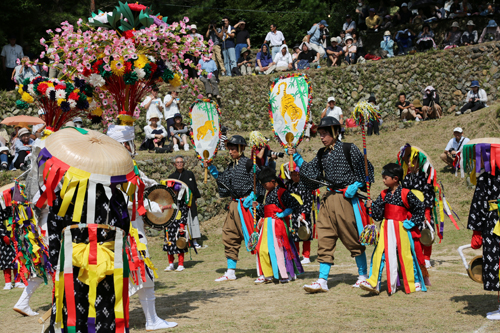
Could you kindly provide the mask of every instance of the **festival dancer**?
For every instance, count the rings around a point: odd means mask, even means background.
[[[415,190],[411,191],[402,187],[399,182],[403,177],[403,170],[398,164],[390,163],[383,167],[382,175],[384,184],[388,189],[384,190],[374,202],[367,200],[366,208],[372,207],[372,216],[375,221],[383,221],[381,225],[380,237],[372,256],[370,279],[361,282],[360,288],[378,295],[380,291],[380,284],[383,267],[385,262],[387,263],[387,270],[388,291],[391,296],[397,291],[398,273],[398,267],[402,276],[404,288],[406,293],[425,290],[425,286],[421,285],[423,277],[418,264],[412,240],[411,229],[417,225],[424,223],[424,215],[423,194]]]
[[[131,221],[133,228],[137,230],[138,234],[136,240],[139,250],[141,250],[142,255],[149,264],[144,266],[146,273],[146,283],[139,279],[139,284],[133,284],[129,281],[129,298],[137,292],[146,320],[146,330],[150,331],[176,327],[178,324],[174,322],[169,322],[158,317],[155,306],[154,277],[153,266],[150,260],[149,251],[147,247],[147,238],[145,233],[143,217],[136,212],[133,212],[134,207],[130,200],[127,207],[129,217],[136,216],[135,220]],[[136,156],[134,139],[135,137],[135,131],[133,126],[109,125],[107,135],[118,141],[128,150],[132,158]],[[157,182],[149,178],[140,170],[138,170],[142,181],[144,182],[146,188],[156,185]],[[152,212],[161,212],[161,208],[155,202],[149,201],[144,203],[144,207]]]
[[[257,184],[257,193],[253,193],[253,174],[247,165],[253,162],[243,154],[245,148],[247,144],[244,138],[239,135],[234,135],[226,142],[226,146],[229,151],[229,155],[233,160],[223,172],[219,172],[216,167],[212,165],[208,165],[208,169],[210,173],[217,181],[219,193],[221,197],[226,197],[231,196],[232,201],[229,205],[229,210],[222,231],[222,238],[225,249],[225,254],[227,261],[227,271],[223,276],[215,280],[216,282],[227,281],[236,279],[235,272],[241,243],[244,239],[247,251],[251,251],[248,246],[251,234],[254,228],[253,218],[249,209],[256,198],[263,192],[260,184]],[[256,171],[260,172],[259,167]]]
[[[490,171],[485,171],[478,177],[474,194],[471,204],[467,228],[473,231],[471,242],[471,248],[476,249],[483,247],[482,277],[484,290],[493,291],[500,291],[499,275],[500,249],[500,236],[499,209],[498,209],[500,194],[500,169],[492,170],[494,167],[490,166]],[[494,320],[500,320],[500,307],[495,311],[487,313],[487,319]],[[491,163],[488,161],[482,162],[480,157],[478,170],[483,170],[486,163]],[[494,154],[492,149],[492,156]]]
[[[183,197],[178,201],[179,213],[174,220],[165,230],[165,237],[163,251],[167,252],[168,254],[169,265],[163,271],[174,271],[180,272],[184,270],[184,253],[188,252],[188,247],[182,249],[177,246],[176,241],[179,236],[185,235],[185,228],[188,220],[189,208]],[[173,191],[177,194],[181,187],[181,183],[173,183]],[[177,254],[179,263],[176,270],[174,266],[174,254]]]
[[[260,234],[256,249],[258,264],[258,278],[254,283],[266,283],[271,281],[273,276],[282,283],[286,283],[295,280],[298,273],[303,273],[303,269],[299,261],[299,257],[294,245],[293,240],[288,234],[289,222],[289,216],[300,209],[300,203],[284,187],[282,182],[278,180],[273,169],[266,167],[259,174],[258,179],[266,191],[265,202],[259,206],[256,200],[253,204],[257,209],[258,215],[262,217],[259,223]]]
[[[311,220],[313,205],[313,193],[305,188],[304,184],[300,180],[299,167],[295,165],[295,169],[291,172],[289,170],[289,163],[284,163],[280,169],[280,176],[285,181],[285,185],[290,193],[297,198],[301,204],[300,209],[293,213],[291,217],[291,236],[295,244],[297,251],[300,256],[300,243],[302,243],[302,252],[303,258],[301,262],[302,265],[310,263],[310,252],[311,242],[313,239],[313,224]],[[301,226],[305,226],[309,231],[310,235],[308,239],[304,240],[299,237],[298,231]]]
[[[308,190],[314,190],[324,185],[326,180],[328,191],[322,200],[317,223],[318,241],[318,260],[320,264],[319,280],[303,287],[308,293],[328,292],[327,278],[334,261],[334,254],[336,247],[336,243],[339,238],[356,260],[359,276],[353,287],[359,287],[360,283],[368,278],[365,248],[359,241],[359,236],[363,228],[363,216],[365,212],[363,204],[356,196],[357,190],[362,188],[366,178],[365,173],[365,167],[363,155],[355,145],[341,142],[338,138],[340,133],[341,125],[334,117],[323,117],[318,127],[321,141],[325,147],[319,150],[316,157],[310,162],[306,163],[294,149],[289,149],[288,153],[293,155],[294,162],[299,166],[301,179]],[[373,167],[369,163],[369,181],[373,183]]]

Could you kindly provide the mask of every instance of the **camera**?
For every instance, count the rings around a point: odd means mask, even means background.
[[[221,25],[224,26],[225,24],[225,22],[223,18],[221,21]]]
[[[267,155],[269,156],[267,157],[273,157],[278,158],[276,157],[282,158],[284,157],[284,153],[282,152],[275,152],[271,150],[269,150]]]

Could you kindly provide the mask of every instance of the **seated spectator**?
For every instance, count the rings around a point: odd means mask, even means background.
[[[459,26],[458,22],[453,22],[451,28],[453,29],[447,33],[443,43],[445,45],[444,49],[448,49],[458,47],[459,43],[460,45],[460,40],[462,36],[462,32],[459,30]]]
[[[434,4],[430,4],[427,11],[427,17],[426,22],[432,22],[436,21],[445,17],[445,12],[444,8],[439,8],[435,5]]]
[[[351,35],[353,39],[353,45],[356,46],[357,50],[357,52],[356,52],[358,59],[359,57],[363,57],[367,54],[366,53],[364,50],[363,43],[361,37],[359,36],[357,31],[354,31],[352,35]]]
[[[199,61],[197,65],[201,65],[201,70],[206,72],[206,74],[201,74],[199,78],[203,82],[207,96],[210,100],[214,96],[216,96],[219,106],[221,106],[221,97],[219,92],[218,81],[218,70],[214,60],[212,59],[210,54],[209,58],[202,56]]]
[[[17,134],[19,139],[15,141],[14,145],[15,151],[15,155],[12,162],[13,168],[17,169],[21,169],[23,171],[27,171],[29,162],[25,160],[27,156],[31,153],[34,140],[30,138],[30,131],[25,128],[21,128]]]
[[[293,68],[293,60],[291,55],[288,50],[288,46],[284,43],[281,47],[280,52],[277,53],[272,63],[268,70],[263,73],[265,74],[269,74],[273,72],[274,70],[279,71],[283,71],[292,70]]]
[[[22,83],[26,78],[33,78],[41,74],[39,70],[38,65],[34,65],[28,64],[30,60],[29,56],[24,56],[21,61],[21,64],[15,67],[15,69],[13,72],[14,77],[15,81],[18,84]]]
[[[461,37],[461,44],[465,46],[476,44],[478,43],[479,38],[478,31],[474,29],[475,25],[473,21],[469,20],[467,23],[467,30],[463,32],[462,36]]]
[[[492,41],[499,41],[500,39],[500,28],[495,21],[496,20],[490,20],[487,25],[484,29],[480,37],[479,42],[480,43]]]
[[[434,41],[434,33],[430,28],[429,24],[425,23],[422,28],[422,31],[418,34],[416,43],[419,51],[426,51],[433,48],[436,48],[436,45]]]
[[[319,65],[320,57],[319,53],[312,49],[310,49],[310,47],[309,43],[305,42],[303,42],[301,46],[302,51],[301,52],[298,56],[298,60],[296,64],[296,69],[306,69],[312,67],[316,67]]]
[[[379,27],[382,22],[382,20],[377,14],[376,16],[375,10],[374,8],[370,8],[369,12],[369,16],[365,18],[365,23],[367,27],[368,32],[378,32]]]
[[[424,91],[423,100],[423,107],[422,109],[424,113],[424,120],[431,119],[438,119],[442,117],[442,109],[440,105],[440,99],[438,94],[436,90],[431,86],[427,86]]]
[[[267,44],[263,44],[260,49],[256,56],[256,67],[255,69],[256,73],[262,73],[267,70],[268,70],[273,60]]]
[[[412,30],[408,28],[408,29],[398,31],[395,37],[395,40],[397,44],[398,48],[398,54],[405,55],[409,53],[413,48],[412,40],[415,38],[415,34]]]
[[[443,162],[454,171],[453,163],[455,159],[457,153],[462,151],[463,147],[471,140],[463,136],[463,131],[461,127],[456,127],[453,132],[454,137],[448,143],[444,151],[440,156]]]
[[[353,40],[352,36],[348,34],[347,36],[346,34],[346,44],[343,49],[343,53],[345,54],[345,60],[347,64],[354,64],[356,63],[357,55],[357,49],[355,45],[353,45]]]
[[[412,19],[412,24],[417,25],[423,24],[427,19],[426,15],[424,14],[424,10],[423,8],[419,8],[418,10],[418,14]]]
[[[373,134],[378,135],[379,135],[379,120],[372,120],[368,122],[367,127],[367,135],[370,136]],[[368,103],[372,104],[375,109],[379,111],[380,110],[380,106],[378,105],[377,104],[375,96],[370,96],[368,100]]]
[[[460,0],[453,0],[453,3],[450,8],[450,13],[448,16],[448,18],[452,18],[463,17],[467,15],[467,13],[464,9]]]
[[[316,51],[320,56],[321,59],[326,53],[322,45],[322,40],[323,40],[322,36],[326,35],[324,31],[328,26],[327,22],[325,20],[321,20],[318,24],[315,23],[307,33],[306,37],[308,45],[309,45],[309,49]]]
[[[346,36],[345,31],[342,30],[339,35],[341,39],[341,43],[340,41],[339,46],[343,48],[345,45],[345,38]]]
[[[298,60],[298,57],[301,51],[300,49],[300,45],[298,45],[296,44],[293,48],[292,61],[293,59],[293,67],[296,68],[296,66],[295,65]]]
[[[480,15],[483,16],[491,16],[495,14],[495,7],[493,4],[489,3],[488,2],[485,6],[481,5],[479,9],[480,11]]]
[[[487,95],[484,89],[480,89],[479,81],[475,80],[471,82],[471,90],[467,94],[465,102],[467,103],[455,114],[457,115],[470,113],[486,107]]]
[[[340,37],[332,37],[330,40],[331,44],[326,50],[327,56],[328,54],[327,66],[337,66],[342,61],[340,60],[343,53],[342,49],[339,45]]]
[[[182,115],[178,112],[174,117],[174,124],[170,128],[170,132],[173,137],[173,151],[179,151],[179,146],[183,147],[185,151],[189,151],[189,145],[187,141],[188,129],[187,125],[182,122]]]
[[[406,24],[411,23],[412,18],[413,14],[412,13],[408,8],[408,4],[406,3],[402,3],[400,8],[398,12],[396,13],[397,23],[400,24]]]
[[[237,61],[237,65],[242,75],[248,75],[252,74],[253,70],[253,67],[251,63],[251,59],[250,57],[251,51],[245,47],[244,46],[241,50],[241,55]]]
[[[394,57],[394,42],[391,38],[391,34],[389,30],[385,31],[383,39],[380,43],[381,53],[382,58],[390,58]]]
[[[381,30],[387,29],[393,26],[393,23],[391,19],[390,15],[385,15],[381,24],[380,29]]]
[[[346,32],[347,33],[352,33],[356,28],[356,24],[352,19],[351,15],[347,13],[346,18],[346,22],[344,22],[342,30]]]
[[[414,99],[412,103],[411,104],[410,108],[413,113],[414,111],[416,116],[415,120],[418,121],[424,120],[424,113],[422,110],[423,106],[420,101],[419,99]]]
[[[166,129],[160,123],[161,118],[159,112],[152,112],[147,120],[150,124],[144,127],[145,140],[139,149],[142,150],[147,150],[150,152],[154,151],[157,148],[162,148],[168,135]]]
[[[404,121],[410,120],[414,120],[416,117],[416,113],[410,113],[410,107],[412,106],[406,99],[406,94],[404,93],[400,93],[399,96],[398,101],[396,104],[397,112],[400,116],[400,118]]]
[[[345,129],[343,128],[344,122],[342,109],[340,107],[336,106],[336,102],[334,97],[332,96],[328,98],[326,107],[321,114],[321,118],[328,117],[333,117],[337,119],[341,125],[342,126],[341,133],[344,133]],[[343,139],[342,138],[342,134],[339,134],[339,140]]]

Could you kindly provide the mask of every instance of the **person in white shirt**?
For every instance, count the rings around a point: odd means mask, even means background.
[[[28,66],[27,64],[30,60],[28,56],[24,56],[21,61],[21,64],[15,67],[15,69],[13,73],[14,75],[14,81],[18,84],[22,83],[26,78],[33,78],[39,75],[40,75],[40,71],[38,67],[38,65],[34,65]]]
[[[270,65],[269,69],[265,71],[264,70],[264,74],[269,74],[273,72],[274,70],[279,71],[283,71],[292,70],[293,68],[293,59],[291,55],[288,50],[287,44],[283,44],[281,48],[280,52],[274,56],[273,61]]]
[[[332,96],[328,98],[327,102],[327,106],[323,111],[321,115],[321,118],[327,117],[327,116],[336,118],[342,126],[344,125],[343,114],[342,109],[334,104],[336,104],[335,98]],[[343,139],[341,134],[339,134],[339,135],[339,140]]]
[[[271,24],[270,29],[271,31],[267,33],[264,43],[265,45],[267,40],[268,42],[269,40],[269,44],[272,51],[272,59],[274,59],[275,55],[279,53],[283,44],[287,44],[284,36],[282,32],[277,30],[277,26],[275,24]]]
[[[180,113],[179,105],[180,101],[177,90],[174,90],[167,94],[164,98],[163,102],[165,107],[164,113],[164,117],[166,122],[166,126],[169,139],[173,136],[170,132],[170,127],[175,124],[174,118],[177,113]]]
[[[162,118],[162,114],[164,107],[163,103],[160,97],[158,97],[158,93],[159,91],[158,87],[154,86],[152,90],[150,95],[146,97],[144,101],[141,103],[141,107],[147,109],[146,118],[148,122],[148,124],[150,124],[149,119],[151,118],[151,114],[154,113],[158,112],[160,115],[160,119]]]
[[[467,94],[465,101],[467,103],[455,114],[457,115],[470,113],[486,107],[487,95],[484,89],[480,89],[480,86],[478,80],[473,80],[471,83],[471,90]]]
[[[21,46],[16,44],[16,35],[9,35],[9,44],[5,45],[2,49],[1,54],[3,69],[7,78],[7,87],[6,87],[8,91],[15,89],[15,83],[11,78],[15,68],[17,64],[17,60],[23,58],[24,56],[23,50]]]
[[[352,19],[350,14],[347,14],[346,17],[346,22],[344,22],[342,30],[346,32],[344,33],[352,34],[356,29],[356,24]]]
[[[459,127],[455,128],[453,133],[454,137],[448,143],[444,151],[439,157],[450,167],[454,170],[453,163],[457,153],[462,151],[463,147],[471,140],[463,136],[463,129]]]
[[[165,142],[167,136],[167,132],[165,128],[161,125],[160,121],[161,113],[157,112],[158,111],[154,111],[149,115],[148,122],[151,124],[144,127],[145,137],[145,142],[141,145],[140,150],[147,150],[151,152],[157,148],[162,148]]]

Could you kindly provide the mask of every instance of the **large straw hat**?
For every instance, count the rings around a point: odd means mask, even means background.
[[[120,143],[104,134],[91,130],[81,132],[75,129],[67,128],[52,134],[46,139],[45,147],[52,155],[68,165],[93,174],[98,174],[110,176],[117,176],[126,175],[134,170],[134,166],[133,161],[128,151]]]
[[[500,138],[497,138],[492,137],[488,138],[478,138],[470,140],[466,145],[476,144],[483,143],[496,144],[500,144]]]
[[[4,193],[2,192],[4,191],[11,188],[15,186],[15,183],[10,183],[1,187],[0,188],[0,193]]]

